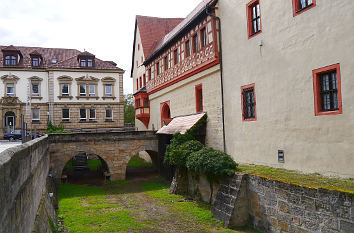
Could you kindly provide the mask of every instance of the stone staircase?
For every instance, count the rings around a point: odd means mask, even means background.
[[[213,205],[212,211],[214,218],[215,218],[223,222],[225,226],[241,226],[246,224],[248,220],[248,206],[247,191],[246,174],[240,174],[236,173],[233,177],[229,179],[223,184],[221,184],[217,194],[216,199]]]

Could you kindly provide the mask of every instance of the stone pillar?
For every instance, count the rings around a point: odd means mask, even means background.
[[[119,92],[119,102],[123,102],[124,103],[123,87],[123,74],[120,74],[119,77],[119,86],[118,84]]]
[[[54,73],[53,71],[49,71],[48,76],[48,108],[50,121],[53,123],[54,119]]]

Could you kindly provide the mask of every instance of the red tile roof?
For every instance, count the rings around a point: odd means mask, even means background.
[[[162,38],[180,23],[183,19],[184,18],[162,18],[143,16],[139,16],[139,14],[136,18],[137,23],[139,30],[142,43],[142,47],[144,52],[144,57],[149,57],[151,54],[153,47],[154,44]]]
[[[32,68],[31,63],[31,59],[30,54],[34,54],[41,55],[43,60],[40,68],[47,68],[70,69],[88,69],[86,68],[81,68],[78,60],[78,56],[83,55],[87,55],[94,56],[93,54],[86,52],[82,52],[78,50],[74,49],[50,48],[35,47],[11,46],[0,46],[0,52],[1,50],[0,59],[0,69],[8,66],[4,66],[3,57],[3,51],[10,51],[19,50],[23,57],[17,67],[22,68]],[[94,70],[114,70],[123,71],[121,68],[114,66],[111,62],[103,61],[99,59],[95,58],[95,67],[91,68]],[[52,63],[52,60],[56,60],[56,63]]]

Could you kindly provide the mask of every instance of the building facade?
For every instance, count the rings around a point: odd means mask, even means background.
[[[219,0],[218,4],[222,27],[223,67],[224,71],[226,150],[237,162],[267,165],[275,167],[347,177],[354,177],[354,83],[353,75],[354,71],[353,44],[354,40],[353,23],[354,2],[350,0],[337,1],[321,0],[245,0],[236,2],[232,0]]]
[[[139,15],[137,18],[137,24],[135,34],[133,60],[137,60],[137,47],[139,48],[139,38],[142,42],[144,52],[149,51],[144,57],[141,67],[138,63],[133,67],[132,76],[134,85],[136,116],[137,125],[139,130],[157,130],[168,124],[173,118],[203,112],[207,113],[208,119],[206,130],[206,145],[219,149],[223,148],[222,137],[221,101],[220,68],[218,42],[218,31],[216,20],[207,14],[206,7],[210,1],[202,1],[186,18],[182,20],[170,31],[157,40],[148,47],[144,46],[144,37],[141,32],[144,26],[139,24]],[[140,33],[137,32],[139,28]]]
[[[117,67],[115,63],[98,59],[92,54],[72,49],[59,49],[32,47],[0,46],[1,53],[0,58],[0,98],[1,133],[8,132],[21,128],[21,115],[25,115],[25,120],[28,129],[44,132],[50,120],[55,125],[63,124],[65,128],[70,130],[115,129],[124,127],[123,70]]]

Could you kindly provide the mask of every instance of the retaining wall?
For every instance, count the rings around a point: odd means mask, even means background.
[[[0,153],[0,233],[16,233],[39,232],[36,229],[44,229],[35,225],[37,213],[41,215],[38,211],[41,203],[48,202],[48,192],[46,188],[50,162],[48,142],[47,135],[38,139],[33,140],[22,145],[8,149]],[[49,210],[49,205],[54,210],[50,200],[46,209]],[[55,211],[52,211],[51,217],[55,218]],[[41,232],[50,232],[50,228],[45,231],[41,230]]]

